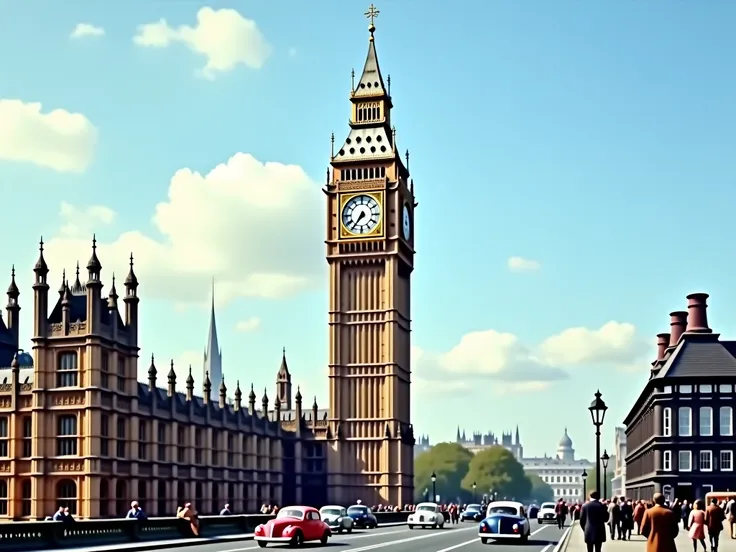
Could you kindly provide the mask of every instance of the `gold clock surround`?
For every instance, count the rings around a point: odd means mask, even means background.
[[[340,229],[339,238],[349,240],[360,240],[382,238],[384,237],[384,220],[385,214],[384,191],[362,191],[360,192],[355,192],[340,194],[339,201],[339,225]],[[346,204],[354,198],[361,196],[367,196],[372,198],[377,202],[380,207],[380,215],[379,220],[375,227],[369,232],[365,234],[357,234],[352,232],[346,228],[342,219],[342,214]]]

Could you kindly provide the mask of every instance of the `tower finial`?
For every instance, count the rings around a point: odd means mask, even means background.
[[[351,71],[351,92],[354,92],[355,90],[355,72],[354,67]]]
[[[335,136],[334,131],[331,135],[331,158],[334,158],[335,156],[334,148],[335,140]]]
[[[381,12],[371,3],[369,7],[367,12],[363,15],[370,20],[368,29],[370,34],[369,40],[372,41],[374,40],[374,33],[376,28],[374,24],[374,20]]]

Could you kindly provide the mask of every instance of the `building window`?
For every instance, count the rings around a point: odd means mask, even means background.
[[[107,517],[109,514],[109,482],[107,479],[103,479],[100,481],[99,502],[99,511],[100,517]]]
[[[733,471],[733,451],[729,450],[720,451],[720,471]]]
[[[70,512],[76,516],[77,510],[76,506],[77,502],[77,488],[74,481],[68,479],[62,480],[57,484],[57,505],[69,508]]]
[[[8,480],[3,478],[0,482],[0,516],[8,516],[8,490]]]
[[[713,461],[712,455],[712,451],[699,451],[699,470],[702,471],[708,472],[713,470],[712,459]]]
[[[117,421],[117,429],[116,456],[119,458],[126,458],[126,426],[125,419],[119,417]]]
[[[219,446],[220,436],[218,430],[212,430],[211,439],[211,446],[212,454],[211,452],[212,460],[212,466],[218,466],[219,458]]]
[[[125,381],[126,383],[125,377],[126,373],[125,368],[125,359],[121,357],[118,357],[118,390],[124,393],[125,389]]]
[[[177,427],[177,442],[176,440],[177,448],[177,462],[182,463],[186,462],[186,448],[187,444],[186,433],[183,427]]]
[[[195,451],[195,458],[194,460],[195,464],[202,464],[202,430],[196,428],[195,433],[195,441],[194,445]]]
[[[57,456],[73,456],[77,455],[77,419],[76,415],[63,415],[58,418],[57,437]]]
[[[100,445],[100,455],[104,457],[108,457],[109,455],[110,429],[109,424],[109,417],[106,413],[101,416],[101,425],[100,432],[101,436]]]
[[[663,415],[663,436],[667,437],[671,436],[672,432],[672,409],[669,407],[664,408]]]
[[[733,436],[733,423],[732,406],[722,406],[719,410],[719,434],[722,436]]]
[[[691,451],[678,451],[678,470],[687,472],[692,471],[692,455]]]
[[[24,416],[22,424],[22,438],[23,436],[22,445],[21,456],[24,458],[30,458],[32,455],[32,440],[33,435],[32,428],[32,420],[31,416]]]
[[[704,406],[706,407],[700,407],[699,412],[699,436],[713,436],[713,411],[711,407]]]
[[[57,381],[57,387],[76,387],[78,384],[78,374],[77,353],[73,352],[66,352],[60,354],[58,358]]]
[[[4,458],[9,457],[9,421],[8,417],[0,417],[0,457]]]
[[[158,439],[157,452],[158,460],[162,462],[166,461],[166,426],[164,422],[158,422]]]
[[[147,444],[148,438],[147,425],[145,421],[139,421],[139,459],[143,460],[147,460]]]
[[[234,467],[234,436],[231,434],[227,434],[227,467]]]
[[[678,412],[678,435],[683,436],[692,436],[692,430],[691,407],[679,407]]]
[[[690,385],[680,385],[679,388],[679,392],[682,394],[688,394],[692,393],[692,386]]]
[[[708,394],[712,393],[713,390],[712,385],[707,384],[709,385],[700,385],[699,388],[699,392],[702,394]]]
[[[727,394],[732,392],[732,385],[730,384],[722,384],[720,385],[719,386],[719,393]]]
[[[30,479],[24,479],[21,485],[21,517],[30,517],[32,513],[32,483]]]
[[[107,351],[103,351],[101,357],[101,387],[107,389],[109,388],[109,355]]]
[[[667,450],[663,452],[663,470],[666,471],[672,471],[672,451]]]
[[[672,393],[672,386],[666,385],[668,386],[664,386],[663,391],[665,393]]]

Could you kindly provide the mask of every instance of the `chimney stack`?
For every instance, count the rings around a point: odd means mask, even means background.
[[[666,352],[670,342],[670,333],[661,333],[657,335],[657,355],[656,362],[664,361]]]
[[[694,293],[687,296],[688,304],[687,332],[698,333],[712,333],[712,330],[708,327],[707,316],[707,304],[708,294],[704,293]]]
[[[670,324],[671,328],[669,345],[668,349],[674,349],[677,345],[681,336],[684,332],[687,325],[688,313],[684,311],[676,311],[671,313],[670,314]]]

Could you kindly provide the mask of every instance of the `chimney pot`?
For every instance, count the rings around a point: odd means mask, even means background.
[[[700,333],[712,333],[712,330],[708,327],[707,316],[707,300],[709,295],[705,293],[694,293],[687,296],[688,304],[687,332]]]
[[[670,325],[671,329],[670,334],[669,349],[676,347],[687,325],[688,313],[684,311],[676,311],[671,313],[670,314]]]
[[[670,333],[661,333],[657,335],[657,356],[656,361],[663,361],[665,357],[665,352],[669,345],[670,341]]]

